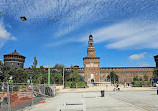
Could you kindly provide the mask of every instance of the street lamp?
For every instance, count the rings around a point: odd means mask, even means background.
[[[25,16],[23,16],[19,18],[23,21],[26,21],[27,20]]]

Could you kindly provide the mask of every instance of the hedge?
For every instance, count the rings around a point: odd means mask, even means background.
[[[64,87],[67,88],[75,88],[76,86],[75,82],[70,82],[72,81],[68,82],[64,82]],[[81,81],[79,82],[77,82],[77,87],[82,87],[87,86],[87,82]]]
[[[140,87],[144,86],[148,87],[152,84],[151,83],[150,81],[133,81],[132,84],[134,87]]]

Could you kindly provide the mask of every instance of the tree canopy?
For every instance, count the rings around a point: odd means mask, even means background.
[[[110,73],[107,77],[107,80],[112,82],[113,83],[118,82],[119,81],[119,77],[120,76],[116,75],[117,74],[113,71],[111,72]]]

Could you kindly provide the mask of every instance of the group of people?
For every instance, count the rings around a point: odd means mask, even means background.
[[[115,86],[114,91],[119,90],[120,90],[119,86],[120,85],[116,83]],[[158,94],[158,80],[156,84],[157,90],[157,96]],[[126,82],[124,85],[125,88],[126,84]],[[129,85],[128,84],[128,86],[129,86]]]

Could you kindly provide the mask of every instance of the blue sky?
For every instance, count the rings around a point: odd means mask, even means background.
[[[93,35],[95,44],[96,52],[97,56],[101,57],[100,67],[135,66],[155,66],[153,56],[158,54],[158,16],[157,12],[158,8],[158,1],[154,0],[148,1],[150,0],[26,0],[1,0],[0,5],[0,13],[5,15],[0,15],[0,55],[1,57],[5,54],[11,53],[16,49],[18,53],[26,56],[25,68],[32,65],[34,56],[36,56],[38,61],[38,66],[44,65],[46,68],[48,65],[49,57],[51,62],[51,66],[54,66],[56,63],[63,64],[68,68],[71,64],[76,65],[83,67],[83,57],[87,56],[88,37],[90,33]],[[26,16],[27,20],[24,22],[20,20],[20,16]],[[66,18],[64,19],[53,19],[55,18]]]

